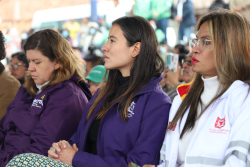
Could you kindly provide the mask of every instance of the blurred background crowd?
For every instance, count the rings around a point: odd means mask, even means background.
[[[211,10],[216,10],[216,7],[220,7],[238,11],[248,15],[250,10],[250,0],[155,0],[52,0],[48,1],[44,0],[35,1],[25,0],[1,0],[0,23],[0,28],[5,35],[7,57],[1,61],[5,66],[5,69],[23,84],[24,80],[24,74],[28,67],[28,63],[22,50],[22,46],[26,39],[33,33],[43,29],[50,28],[59,31],[70,43],[76,55],[82,58],[82,62],[85,66],[84,72],[86,77],[91,78],[92,74],[88,76],[93,67],[104,64],[101,48],[107,41],[110,28],[113,20],[123,16],[134,15],[138,15],[147,19],[155,30],[159,44],[159,51],[164,59],[169,52],[179,54],[179,63],[177,73],[166,69],[164,75],[161,85],[166,92],[171,96],[171,92],[181,83],[186,82],[190,82],[192,75],[190,59],[186,56],[189,51],[188,42],[188,38],[196,35],[195,27],[197,19]],[[98,74],[104,74],[105,69],[99,66],[95,72]],[[100,79],[91,80],[96,84],[94,89],[98,89],[98,83]]]

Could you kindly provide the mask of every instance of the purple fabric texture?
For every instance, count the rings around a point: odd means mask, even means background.
[[[70,79],[49,87],[34,97],[29,94],[24,87],[20,87],[19,91],[10,105],[8,106],[6,115],[0,120],[0,166],[3,167],[15,156],[22,153],[37,153],[43,155],[47,155],[47,151],[52,145],[52,143],[61,140],[69,140],[72,135],[76,132],[84,110],[91,96],[91,94],[86,83],[82,81],[78,82],[77,77],[73,76]]]
[[[93,167],[108,167],[112,166],[127,167],[129,162],[133,162],[136,164],[141,166],[145,164],[158,164],[159,160],[160,150],[163,142],[168,121],[169,112],[171,105],[171,100],[158,85],[159,81],[161,81],[162,76],[152,78],[150,82],[135,95],[128,110],[128,121],[123,122],[120,117],[120,110],[117,111],[117,103],[107,112],[102,121],[98,132],[97,145],[97,156],[83,151],[85,147],[88,130],[93,121],[94,117],[101,107],[104,99],[100,102],[91,118],[87,122],[86,116],[91,105],[98,95],[98,90],[95,94],[86,107],[81,121],[77,131],[69,140],[70,144],[76,143],[79,149],[79,150],[75,155],[72,162],[74,167],[80,167],[84,166]]]

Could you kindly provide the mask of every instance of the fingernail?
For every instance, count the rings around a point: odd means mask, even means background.
[[[62,150],[58,149],[56,150],[59,152]]]
[[[58,157],[57,153],[55,156],[56,157]]]
[[[64,145],[64,148],[66,148],[66,145]]]

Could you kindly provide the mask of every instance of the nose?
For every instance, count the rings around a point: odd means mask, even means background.
[[[30,63],[29,64],[28,71],[33,72],[31,71],[35,71],[35,68],[32,62]]]
[[[106,42],[101,49],[103,52],[107,52],[108,50],[107,43],[109,42]]]
[[[191,51],[193,54],[200,53],[200,49],[199,51],[197,43],[191,50]]]
[[[188,66],[186,61],[183,65],[183,67],[185,70]]]

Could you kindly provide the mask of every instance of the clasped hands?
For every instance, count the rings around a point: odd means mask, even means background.
[[[53,143],[51,148],[48,151],[48,157],[58,161],[60,161],[67,164],[72,166],[72,161],[75,154],[78,150],[78,147],[74,143],[72,147],[67,141],[63,140],[58,142],[57,143]]]

